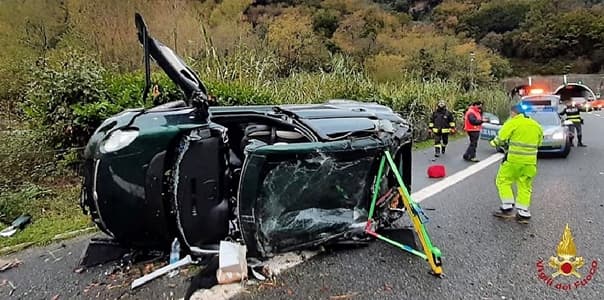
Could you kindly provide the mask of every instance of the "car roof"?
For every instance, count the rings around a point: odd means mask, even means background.
[[[527,95],[520,98],[523,99],[534,99],[545,98],[549,99],[554,98],[560,98],[560,96],[559,95],[551,94],[541,94],[537,95]]]

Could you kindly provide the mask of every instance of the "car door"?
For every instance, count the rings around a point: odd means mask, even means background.
[[[176,150],[170,185],[170,204],[174,212],[176,220],[176,230],[187,247],[193,252],[200,252],[218,243],[227,236],[229,228],[230,211],[228,189],[229,180],[225,142],[226,129],[214,124],[192,130],[183,136]]]
[[[480,133],[480,138],[486,140],[490,140],[497,136],[499,129],[501,128],[500,121],[496,116],[490,113],[485,113],[483,114],[488,120],[488,122],[484,122],[482,125]],[[495,120],[496,118],[496,122],[494,122]]]
[[[252,144],[248,146],[238,193],[238,216],[242,234],[250,255],[266,257],[278,252],[289,251],[307,245],[324,243],[357,232],[362,232],[366,221],[372,183],[385,145],[379,140],[367,137],[322,143],[318,142],[272,145]]]

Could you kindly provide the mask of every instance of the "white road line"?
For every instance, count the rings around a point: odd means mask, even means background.
[[[430,185],[416,192],[411,195],[412,199],[416,202],[420,202],[448,188],[474,174],[478,172],[503,158],[503,153],[497,153],[492,155],[486,159],[472,165],[456,173]]]

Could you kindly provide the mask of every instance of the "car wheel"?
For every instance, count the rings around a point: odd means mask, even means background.
[[[565,150],[561,152],[560,156],[563,158],[565,158],[569,155],[571,148],[571,144],[568,142],[567,141],[565,148]]]

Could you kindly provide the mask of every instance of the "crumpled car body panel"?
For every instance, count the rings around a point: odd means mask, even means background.
[[[326,243],[331,239],[346,235],[362,235],[367,217],[371,187],[379,161],[380,153],[387,148],[381,141],[370,138],[323,143],[310,143],[259,147],[250,151],[242,178],[239,194],[239,217],[244,239],[251,255],[267,256],[273,253],[293,250],[304,245]]]
[[[211,107],[204,102],[206,91],[201,81],[171,50],[148,35],[142,17],[138,16],[139,39],[155,46],[145,50],[183,91],[188,98],[146,110],[139,109],[127,110],[104,121],[89,140],[84,153],[83,181],[80,205],[101,230],[128,247],[168,250],[173,239],[178,238],[185,249],[195,255],[214,251],[221,240],[231,238],[246,243],[251,256],[266,257],[285,251],[324,244],[361,241],[379,161],[384,150],[389,150],[394,156],[407,188],[411,190],[411,154],[412,134],[411,125],[385,105],[347,100],[331,100],[321,104],[314,104]],[[376,224],[389,215],[383,209],[376,214]],[[394,180],[383,180],[382,191],[394,186]]]

